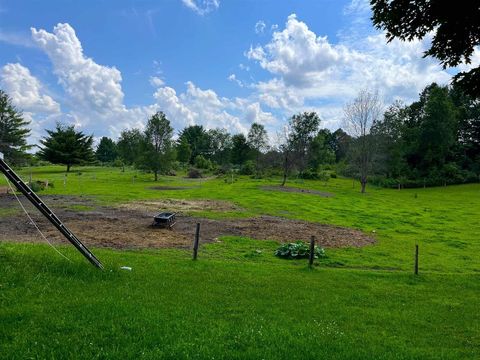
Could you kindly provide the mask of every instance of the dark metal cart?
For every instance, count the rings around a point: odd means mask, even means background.
[[[166,212],[162,212],[164,213],[160,213],[154,217],[154,220],[152,226],[161,228],[165,228],[172,229],[176,222],[176,213]]]

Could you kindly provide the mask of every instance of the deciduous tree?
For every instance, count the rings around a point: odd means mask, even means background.
[[[358,175],[361,186],[361,192],[364,194],[369,176],[372,172],[372,168],[376,144],[373,137],[370,133],[371,128],[380,118],[382,108],[378,93],[373,93],[367,90],[361,90],[355,99],[344,107],[344,117],[345,123],[350,133],[354,136],[354,140],[350,148],[351,160],[351,164]]]
[[[253,123],[249,131],[247,140],[248,144],[255,154],[255,168],[258,175],[259,169],[259,163],[260,155],[264,152],[268,150],[268,136],[264,126],[257,123]]]
[[[144,134],[144,147],[140,162],[141,166],[153,172],[154,174],[155,181],[157,181],[159,172],[166,171],[170,169],[174,157],[174,153],[172,143],[173,128],[163,112],[157,112],[148,120]]]

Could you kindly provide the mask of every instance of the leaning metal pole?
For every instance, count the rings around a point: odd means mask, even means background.
[[[48,207],[28,186],[5,162],[0,155],[0,169],[10,182],[14,184],[17,189],[48,219],[65,237],[68,241],[74,245],[81,254],[95,266],[103,270],[103,265],[87,247],[72,233]]]

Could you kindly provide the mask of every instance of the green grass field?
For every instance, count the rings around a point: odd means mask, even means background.
[[[241,178],[229,185],[222,179],[187,180],[180,177],[165,177],[155,184],[150,175],[128,170],[124,173],[114,168],[80,168],[81,174],[69,173],[65,187],[63,167],[43,167],[22,170],[23,178],[47,179],[56,186],[40,194],[64,194],[88,196],[107,206],[131,201],[162,198],[226,200],[235,203],[241,210],[224,213],[196,212],[203,217],[247,217],[265,214],[358,228],[375,236],[377,244],[363,248],[327,249],[328,258],[320,260],[313,269],[308,269],[306,262],[282,260],[274,257],[275,242],[232,237],[201,247],[198,262],[192,262],[189,251],[174,249],[150,251],[128,251],[93,249],[107,269],[101,272],[92,267],[71,247],[60,247],[73,261],[68,263],[45,244],[0,243],[0,358],[98,358],[253,359],[480,359],[480,184],[396,191],[370,187],[366,195],[360,195],[358,185],[347,179],[332,179],[327,183],[312,181],[292,182],[288,185],[333,193],[333,197],[261,190],[261,186],[279,183],[277,179],[256,180]],[[420,246],[420,276],[413,276],[413,256],[415,242]],[[192,187],[182,191],[162,191],[149,189],[154,185]],[[121,265],[132,266],[132,271],[119,270]]]

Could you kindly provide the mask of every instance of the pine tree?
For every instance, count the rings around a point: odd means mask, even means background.
[[[28,145],[26,139],[30,132],[30,130],[26,127],[30,122],[24,119],[21,112],[14,107],[9,96],[4,91],[0,90],[0,152],[3,153],[6,161],[13,164],[20,164],[25,157],[25,151],[32,147]]]
[[[79,131],[76,131],[73,125],[69,126],[63,124],[57,123],[55,130],[46,130],[49,135],[39,142],[43,145],[37,155],[42,159],[55,164],[62,164],[67,166],[67,172],[69,172],[72,165],[89,163],[94,160],[94,154],[92,146],[93,142],[93,135],[88,136]]]

